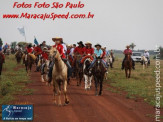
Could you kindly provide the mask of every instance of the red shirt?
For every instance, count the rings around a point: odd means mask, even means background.
[[[94,54],[94,48],[86,48],[85,46],[84,51],[84,52],[86,55],[90,54],[90,55]]]
[[[47,53],[43,51],[42,54],[42,56],[43,58],[48,60],[48,54]]]
[[[70,49],[67,49],[67,54],[71,53],[70,52]]]
[[[77,54],[83,55],[84,53],[84,46],[83,48],[77,47],[74,49],[74,53],[79,53]]]
[[[102,57],[104,58],[106,55],[106,51],[103,51]]]
[[[60,51],[59,52],[62,58],[65,59],[66,57],[64,53],[64,48],[62,44],[59,44],[57,45],[52,46],[58,49],[56,50]]]
[[[130,54],[132,55],[132,50],[128,49],[125,49],[124,52],[125,55]]]
[[[43,53],[42,52],[42,49],[40,47],[36,47],[35,46],[34,51],[39,52]]]
[[[27,48],[27,52],[30,53],[34,52],[33,51],[33,49],[31,48]]]

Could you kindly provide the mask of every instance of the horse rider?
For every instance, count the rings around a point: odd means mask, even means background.
[[[80,65],[78,66],[82,66],[80,62],[82,57],[84,53],[84,45],[82,41],[81,41],[77,43],[78,45],[74,50],[74,55],[75,61],[78,61],[76,62]],[[80,56],[80,59],[77,59],[77,56]]]
[[[4,50],[4,54],[6,54],[6,51],[9,47],[10,46],[6,43],[4,47],[3,46]]]
[[[67,56],[67,59],[71,62],[73,62],[73,56],[71,55],[70,54],[72,47],[72,45],[67,45],[67,54],[66,52]]]
[[[61,43],[64,49],[64,53],[66,57],[67,55],[67,47],[65,43],[64,43],[62,39]]]
[[[97,58],[101,58],[102,63],[105,68],[106,72],[108,67],[108,66],[106,62],[102,59],[103,53],[102,48],[101,50],[101,45],[100,44],[96,44],[95,46],[96,48],[94,52],[94,57],[93,62],[92,60],[90,67],[89,65],[90,70],[94,65],[96,61]]]
[[[26,48],[25,54],[24,56],[23,54],[23,63],[25,63],[25,56],[26,55],[29,54],[32,58],[34,61],[36,58],[34,54],[31,53],[33,53],[33,49],[31,44],[29,44]]]
[[[48,49],[47,47],[44,47],[42,53],[41,53],[43,60],[43,62],[41,68],[41,72],[42,76],[44,73],[44,69],[46,62],[48,59],[48,51],[47,53]]]
[[[122,68],[121,68],[123,71],[124,67],[124,62],[126,59],[128,54],[132,55],[132,50],[130,50],[130,46],[128,45],[126,46],[127,50],[126,48],[123,53],[125,56],[125,57],[122,62]],[[135,63],[133,59],[131,57],[132,63],[132,68],[135,69]]]
[[[149,53],[146,49],[143,55],[147,58],[149,66],[150,64]]]
[[[93,60],[94,48],[92,48],[92,43],[88,41],[85,43],[84,52],[84,56],[81,61],[81,64],[83,64],[85,60],[85,59],[90,58],[92,60]]]
[[[70,77],[72,73],[71,66],[69,62],[66,58],[66,56],[64,52],[64,48],[62,44],[60,43],[64,40],[61,38],[57,38],[59,37],[55,38],[52,38],[53,42],[55,42],[55,45],[51,46],[57,49],[60,54],[62,59],[67,66],[68,68],[68,79]],[[51,77],[48,79],[51,79],[52,74],[52,70],[54,64],[54,62],[52,63],[53,65],[51,65],[52,67],[50,67],[49,71],[49,75],[47,75]]]
[[[73,44],[70,50],[69,57],[70,55],[73,60],[74,58],[74,49],[76,48],[76,44]]]
[[[41,45],[43,44],[41,44],[34,47],[36,48],[32,49],[34,50],[34,55],[37,57],[36,62],[36,68],[35,72],[38,72],[39,70],[38,62],[39,62],[40,57],[42,53]]]
[[[47,41],[43,41],[41,45],[40,45],[42,50],[45,48],[43,47],[47,47],[46,42]]]
[[[3,63],[5,63],[5,56],[2,51],[2,47],[0,47],[0,55],[1,55],[3,59]]]
[[[82,41],[81,41],[77,43],[78,45],[74,50],[74,54],[77,55],[83,56],[84,52],[84,45]]]
[[[17,45],[16,47],[16,51],[15,55],[17,55],[17,53],[22,51],[22,49],[20,45]]]
[[[112,60],[114,63],[114,53],[112,49],[110,52],[111,58],[112,56]]]

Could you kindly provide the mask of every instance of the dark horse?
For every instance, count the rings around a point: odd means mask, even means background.
[[[28,54],[26,52],[24,59],[24,61],[26,69],[27,75],[31,75],[30,74],[32,68],[32,65],[34,62],[33,58]]]
[[[22,51],[18,50],[16,54],[15,55],[18,65],[21,61],[21,59],[23,55]]]
[[[102,95],[103,82],[105,74],[105,67],[103,65],[101,60],[103,60],[101,58],[97,58],[92,70],[93,76],[94,76],[95,86],[95,94],[96,96],[101,95]],[[99,88],[97,88],[100,83],[100,88],[99,93],[98,93],[97,89]]]
[[[130,78],[131,74],[132,64],[131,54],[128,54],[125,56],[124,65],[125,70],[126,78]]]
[[[76,76],[77,82],[77,86],[80,86],[81,84],[81,83],[83,76],[83,68],[81,64],[80,63],[81,56],[80,55],[76,55],[78,56],[75,56],[75,65],[74,63],[75,67],[74,65],[75,69]]]
[[[0,52],[0,75],[1,77],[2,68],[4,61],[3,56]]]

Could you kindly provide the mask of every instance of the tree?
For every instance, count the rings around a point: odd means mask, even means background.
[[[137,46],[133,43],[131,43],[130,46],[132,50]]]
[[[0,47],[2,47],[3,43],[2,39],[0,37]]]

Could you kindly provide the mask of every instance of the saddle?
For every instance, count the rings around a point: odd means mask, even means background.
[[[92,60],[93,60],[93,57],[89,55],[85,56],[84,56],[81,61],[82,65],[86,59],[89,58]]]

